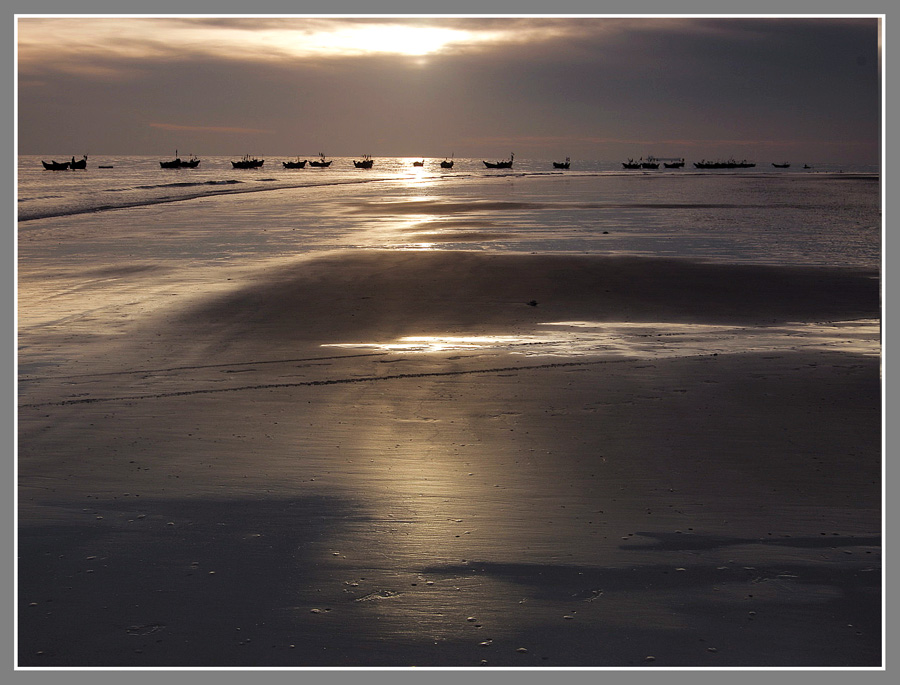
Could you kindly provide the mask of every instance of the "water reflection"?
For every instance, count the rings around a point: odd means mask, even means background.
[[[423,354],[472,351],[489,352],[503,352],[528,356],[566,356],[609,355],[653,358],[777,350],[815,349],[825,351],[840,351],[876,357],[880,354],[880,324],[876,319],[843,322],[799,323],[761,327],[743,327],[693,324],[569,321],[538,324],[552,330],[526,335],[487,335],[407,336],[384,342],[347,342],[322,345],[329,347]]]

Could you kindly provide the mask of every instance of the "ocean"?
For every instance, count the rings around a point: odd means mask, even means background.
[[[21,156],[18,165],[18,213],[20,241],[39,228],[89,225],[99,237],[128,211],[164,211],[171,231],[177,226],[208,236],[213,217],[221,232],[217,239],[194,244],[196,250],[205,245],[220,258],[236,246],[264,258],[266,250],[301,252],[346,247],[405,249],[450,249],[661,256],[730,262],[879,268],[881,257],[881,186],[878,168],[834,164],[796,165],[782,170],[763,163],[752,169],[697,170],[689,160],[684,169],[624,170],[620,162],[572,160],[570,170],[553,170],[552,160],[516,159],[513,170],[486,169],[481,159],[455,159],[452,170],[440,169],[440,159],[426,159],[424,167],[413,167],[413,158],[376,158],[373,169],[355,169],[350,158],[334,158],[330,168],[284,169],[282,163],[293,158],[268,158],[261,169],[233,170],[230,157],[204,157],[196,169],[161,169],[158,156],[90,156],[86,171],[46,171],[39,156]],[[253,231],[270,231],[270,239],[249,248]],[[290,230],[277,241],[273,235],[289,224]]]

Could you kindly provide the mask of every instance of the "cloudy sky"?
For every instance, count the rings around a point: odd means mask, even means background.
[[[18,153],[63,156],[78,153],[171,155],[174,150],[201,155],[342,155],[496,157],[504,156],[614,160],[651,155],[694,159],[719,157],[876,164],[881,160],[881,83],[877,18],[428,17],[176,17],[18,17]]]

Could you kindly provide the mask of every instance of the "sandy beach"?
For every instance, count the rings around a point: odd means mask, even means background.
[[[265,268],[170,270],[123,262],[47,279],[29,242],[21,245],[20,312],[48,321],[20,340],[19,476],[19,659],[22,666],[270,666],[627,667],[878,666],[881,662],[881,476],[877,274],[860,270],[717,264],[649,258],[446,251],[344,250],[281,259]]]

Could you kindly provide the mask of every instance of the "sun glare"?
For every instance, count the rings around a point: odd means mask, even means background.
[[[463,30],[431,27],[377,24],[379,25],[361,25],[343,28],[335,31],[317,33],[304,39],[305,47],[312,47],[329,52],[346,54],[365,53],[401,54],[411,56],[422,56],[435,53],[452,43],[468,43],[475,40],[475,35]]]

